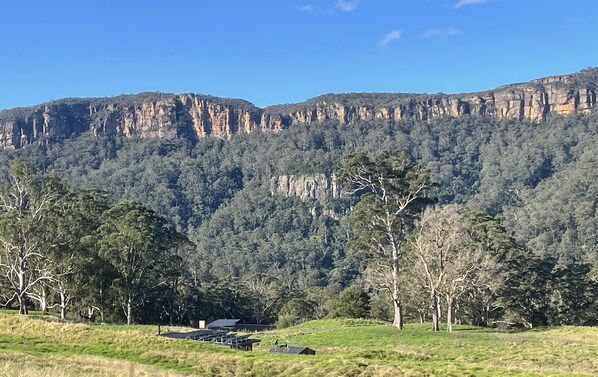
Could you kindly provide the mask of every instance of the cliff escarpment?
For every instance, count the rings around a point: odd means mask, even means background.
[[[94,134],[116,135],[127,137],[154,138],[167,138],[186,137],[192,140],[210,135],[227,139],[237,132],[251,132],[260,122],[261,110],[246,101],[221,99],[215,97],[190,94],[175,95],[159,93],[143,93],[143,94],[94,99],[70,99],[60,100],[34,107],[7,110],[0,113],[0,144],[6,148],[19,148],[32,143],[44,143],[57,139],[66,138],[90,131]]]
[[[87,132],[128,137],[155,138],[170,138],[183,137],[195,140],[207,136],[229,138],[238,133],[248,133],[258,129],[263,131],[278,130],[297,124],[332,121],[342,124],[371,120],[394,121],[406,120],[427,121],[442,117],[458,117],[467,115],[501,119],[508,118],[541,121],[550,113],[566,115],[576,111],[587,112],[597,105],[598,68],[584,70],[576,74],[550,77],[497,88],[486,92],[450,95],[442,94],[384,94],[368,93],[323,95],[299,104],[273,106],[261,109],[246,101],[191,94],[146,93],[105,98],[85,99],[64,99],[32,107],[0,111],[0,145],[4,148],[20,148],[28,144],[37,143],[41,144]]]
[[[427,121],[442,117],[457,117],[468,115],[500,119],[528,119],[534,121],[542,121],[549,113],[567,115],[576,111],[587,112],[597,105],[598,69],[594,68],[576,74],[550,77],[535,80],[525,83],[504,86],[488,91],[476,93],[448,95],[444,94],[399,94],[381,93],[331,94],[317,97],[300,104],[274,106],[266,109],[266,114],[282,123],[283,127],[288,125],[332,120],[345,124],[358,121],[382,120],[389,121],[411,120],[420,121]]]
[[[322,201],[339,198],[343,196],[340,185],[335,175],[317,174],[313,175],[283,175],[271,178],[270,185],[270,195],[281,195],[287,197],[298,197],[303,201],[311,199]]]

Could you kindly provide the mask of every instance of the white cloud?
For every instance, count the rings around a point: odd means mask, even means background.
[[[395,40],[397,40],[401,38],[401,36],[402,32],[398,30],[393,30],[384,36],[379,43],[381,45],[380,46],[384,47],[389,43]]]
[[[451,27],[446,27],[448,28],[436,29],[429,29],[423,32],[420,37],[424,39],[427,39],[439,36],[451,36],[456,35],[461,33],[458,29]]]
[[[346,12],[350,12],[354,10],[359,4],[359,0],[338,0],[336,4],[337,8],[338,8],[342,11]]]
[[[300,6],[296,8],[298,11],[310,13],[314,11],[314,8],[312,4],[305,4],[307,5]]]
[[[464,6],[470,5],[481,4],[489,2],[491,0],[459,0],[454,6],[454,8],[460,8]]]

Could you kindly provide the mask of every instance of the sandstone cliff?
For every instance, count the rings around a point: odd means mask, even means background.
[[[456,117],[468,115],[501,119],[505,118],[526,119],[541,121],[550,113],[565,115],[575,111],[587,112],[597,105],[598,68],[585,70],[576,74],[544,78],[525,83],[500,87],[486,92],[456,95],[388,94],[338,94],[321,96],[299,104],[283,105],[260,109],[243,100],[234,100],[191,94],[181,95],[154,93],[94,99],[65,99],[29,108],[19,108],[0,112],[0,145],[5,148],[19,148],[32,143],[43,143],[76,135],[89,131],[95,134],[118,135],[128,137],[153,137],[166,138],[185,137],[193,140],[210,135],[222,138],[229,138],[236,133],[247,133],[257,129],[264,130],[281,130],[291,125],[327,121],[334,121],[342,124],[379,119],[385,121],[413,120],[426,121],[441,117]]]
[[[597,104],[598,69],[594,68],[576,74],[543,78],[524,83],[505,86],[486,92],[452,95],[438,94],[432,95],[410,94],[334,94],[321,96],[301,104],[274,106],[266,109],[266,114],[279,120],[283,127],[294,124],[328,121],[337,121],[343,124],[359,121],[380,120],[390,121],[407,120],[426,121],[446,116],[455,117],[466,115],[480,116],[499,119],[508,118],[542,121],[550,113],[566,115],[576,111],[587,112]],[[263,128],[271,128],[266,124]]]
[[[342,196],[341,188],[335,175],[316,174],[312,176],[302,175],[284,175],[271,178],[270,185],[270,191],[271,195],[282,195],[288,197],[298,197],[302,200],[314,199],[320,201],[325,201],[329,199],[338,198]]]
[[[250,132],[260,123],[261,110],[246,101],[230,100],[192,94],[174,95],[158,93],[144,93],[139,95],[122,96],[96,99],[65,99],[30,108],[20,108],[0,112],[0,144],[6,148],[19,148],[31,143],[42,143],[53,140],[77,135],[87,131],[97,134],[116,135],[128,137],[155,138],[165,138],[186,137],[193,139],[210,135],[227,138],[238,132]]]

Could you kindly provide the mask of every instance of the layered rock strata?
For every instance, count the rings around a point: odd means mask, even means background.
[[[324,95],[299,104],[276,106],[261,109],[243,100],[234,100],[191,94],[181,95],[154,93],[94,99],[65,99],[33,107],[7,110],[0,112],[0,146],[7,148],[20,148],[31,143],[44,143],[77,135],[86,132],[127,137],[156,138],[171,138],[184,137],[193,140],[208,136],[229,138],[238,133],[248,133],[255,130],[276,131],[297,124],[331,121],[343,124],[370,120],[393,121],[407,120],[428,121],[443,117],[478,116],[499,119],[527,119],[540,122],[550,113],[566,115],[576,111],[587,112],[597,105],[598,69],[590,69],[577,74],[544,78],[525,83],[501,87],[486,92],[456,95],[388,94],[346,94]]]

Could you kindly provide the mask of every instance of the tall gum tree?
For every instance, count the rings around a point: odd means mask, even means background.
[[[45,262],[48,257],[46,250],[55,244],[59,236],[53,232],[48,231],[48,215],[62,199],[52,187],[53,179],[45,179],[30,165],[20,161],[14,160],[9,163],[9,182],[0,188],[0,246],[2,250],[0,257],[0,269],[10,293],[6,298],[6,305],[16,300],[19,305],[19,314],[28,314],[28,300],[33,288],[43,283],[48,283],[52,278],[45,267]]]
[[[51,271],[52,277],[51,286],[57,297],[61,320],[65,320],[71,302],[76,295],[83,296],[81,288],[91,280],[86,269],[88,263],[99,263],[97,256],[84,242],[86,236],[95,232],[100,224],[101,214],[108,209],[108,199],[105,193],[95,190],[85,191],[78,196],[64,190],[62,196],[66,199],[52,214],[54,218],[53,222],[55,231],[61,235],[60,243],[49,249],[49,257],[46,267]],[[95,268],[94,273],[94,279],[99,273],[100,268]]]
[[[410,244],[415,260],[414,267],[423,284],[428,291],[432,315],[433,331],[439,331],[440,305],[440,295],[446,281],[448,271],[452,256],[461,245],[466,235],[466,231],[457,206],[453,205],[444,207],[426,209],[417,224],[415,237],[410,239]]]
[[[116,291],[121,303],[128,324],[132,324],[134,320],[135,309],[145,303],[154,288],[167,286],[173,275],[180,275],[180,271],[172,271],[173,260],[178,259],[176,252],[180,238],[177,233],[170,228],[164,218],[155,212],[146,208],[138,203],[130,201],[121,201],[104,213],[101,220],[102,224],[98,229],[99,255],[111,265],[117,276],[112,286]]]
[[[372,156],[362,150],[348,156],[340,172],[340,178],[345,184],[345,190],[348,194],[360,196],[360,200],[351,214],[352,227],[356,237],[351,246],[366,252],[370,258],[370,267],[377,271],[372,276],[377,276],[376,288],[387,290],[391,295],[394,311],[394,326],[403,329],[403,319],[401,295],[401,264],[403,256],[402,244],[416,217],[430,201],[427,197],[427,192],[432,186],[429,177],[429,172],[418,163],[411,162],[404,153],[394,150],[384,150]]]
[[[472,294],[480,290],[484,291],[491,290],[494,285],[498,284],[500,269],[500,265],[488,250],[485,244],[472,236],[472,225],[463,214],[464,210],[459,205],[451,205],[430,207],[425,210],[417,224],[414,235],[410,240],[411,251],[415,260],[414,269],[428,290],[433,318],[433,331],[439,331],[440,299],[444,299],[446,310],[447,331],[452,331],[453,316],[455,305],[467,293]]]

